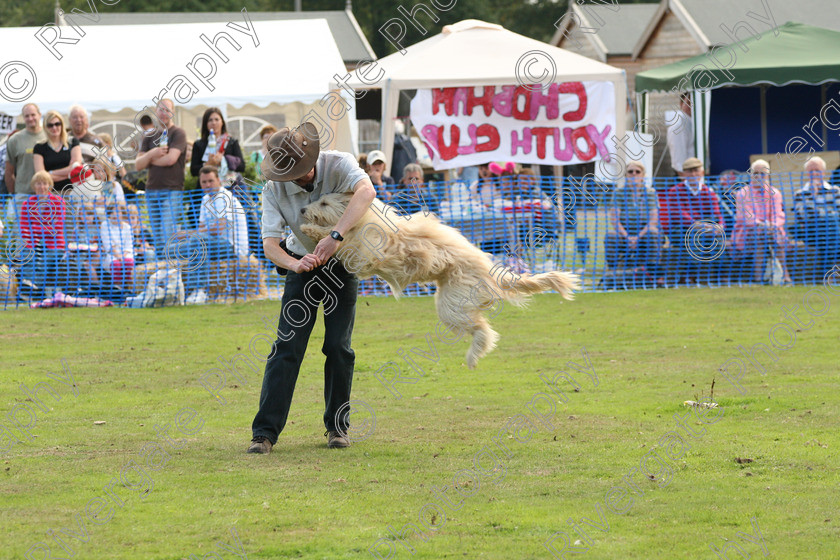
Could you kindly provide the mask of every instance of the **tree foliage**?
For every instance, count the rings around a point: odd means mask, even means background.
[[[466,19],[476,19],[499,24],[512,31],[542,41],[548,41],[555,31],[554,24],[567,10],[567,0],[437,0],[438,5],[454,4],[447,10],[436,9],[430,0],[405,0],[395,3],[390,0],[356,0],[353,4],[353,12],[377,56],[383,56],[395,52],[397,47],[379,30],[392,21],[389,30],[396,36],[399,24],[406,28],[406,36],[401,45],[408,46],[439,33],[443,26]],[[61,8],[69,12],[75,7],[90,13],[89,2],[102,12],[157,12],[240,11],[244,5],[249,11],[290,11],[294,9],[294,0],[249,0],[243,4],[242,0],[139,0],[120,0],[111,7],[99,0],[61,0]],[[55,0],[0,0],[0,26],[40,26],[54,21]],[[343,10],[347,0],[302,0],[304,11]],[[588,3],[609,5],[611,1],[622,3],[643,3],[643,0],[587,0]],[[407,13],[415,10],[416,27],[397,9],[401,5]],[[421,5],[428,7],[431,14],[415,9]]]

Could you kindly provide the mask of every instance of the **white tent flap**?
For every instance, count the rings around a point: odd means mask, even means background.
[[[0,111],[19,116],[24,102],[37,102],[42,110],[54,109],[63,112],[76,102],[91,111],[103,110],[114,111],[154,105],[154,98],[171,97],[181,106],[229,104],[237,108],[249,103],[264,107],[272,103],[313,102],[327,95],[332,76],[345,74],[345,67],[325,19],[289,21],[251,21],[243,9],[241,19],[226,23],[203,23],[156,25],[99,26],[80,17],[75,18],[81,27],[75,25],[41,28],[5,28],[1,31],[4,64],[0,74]],[[35,92],[22,99],[33,87]]]

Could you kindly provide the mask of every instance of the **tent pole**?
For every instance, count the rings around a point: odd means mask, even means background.
[[[827,151],[828,139],[828,131],[825,120],[821,119],[822,125],[822,136],[823,146],[826,146]],[[821,107],[825,107],[827,102],[826,98],[827,96],[827,84],[821,84]]]
[[[766,100],[766,94],[767,86],[763,85],[760,88],[760,102],[761,126],[762,154],[768,154],[767,129]]]

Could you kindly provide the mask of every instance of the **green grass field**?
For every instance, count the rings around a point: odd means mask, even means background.
[[[709,546],[724,547],[727,539],[752,557],[839,559],[840,541],[837,378],[840,294],[828,296],[831,308],[814,317],[802,309],[807,288],[760,287],[584,294],[571,304],[554,295],[537,296],[527,310],[506,306],[492,322],[502,336],[499,347],[472,371],[464,367],[465,340],[447,346],[435,337],[436,315],[430,298],[360,298],[354,337],[357,362],[353,396],[375,411],[375,429],[347,450],[327,450],[323,434],[322,330],[317,326],[298,383],[288,426],[270,456],[245,455],[262,378],[262,363],[238,381],[230,375],[214,397],[198,383],[219,360],[269,349],[255,336],[269,331],[261,318],[277,316],[278,303],[140,310],[100,309],[15,310],[2,313],[0,433],[3,529],[0,558],[152,559],[219,558],[349,558],[628,559],[718,558]],[[759,353],[767,374],[746,362],[741,381],[743,395],[717,370],[743,347],[769,343],[770,329],[777,342],[791,347],[776,351],[777,362]],[[390,361],[417,382],[398,384],[399,400],[373,374]],[[428,332],[439,359],[414,358],[424,375],[413,374],[400,353],[415,347],[428,353]],[[713,378],[718,411],[700,417],[681,403],[708,397]],[[782,307],[794,308],[800,324],[793,343],[782,326]],[[40,390],[46,411],[22,392],[46,381],[61,399]],[[557,386],[566,403],[544,383],[563,370],[581,386],[576,392],[566,380]],[[411,522],[426,533],[397,540],[392,534]],[[352,420],[374,422],[360,407]],[[813,291],[809,301],[815,311],[822,305]],[[739,557],[733,545],[719,556]]]

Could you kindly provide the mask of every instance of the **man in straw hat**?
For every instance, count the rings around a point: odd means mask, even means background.
[[[260,168],[268,180],[263,193],[262,237],[265,254],[273,263],[287,272],[277,339],[267,360],[258,411],[252,425],[253,439],[247,453],[269,453],[286,423],[294,389],[320,301],[324,302],[325,336],[322,350],[326,357],[324,369],[326,410],[324,416],[328,448],[348,447],[347,436],[350,395],[355,357],[351,344],[358,280],[336,260],[329,260],[337,251],[345,233],[359,221],[374,199],[375,191],[368,177],[351,154],[335,151],[320,151],[317,129],[311,122],[305,122],[295,129],[283,128],[269,137],[267,154]],[[301,232],[302,218],[301,209],[324,195],[337,192],[353,192],[353,197],[331,235],[316,243]],[[282,243],[287,225],[293,231]]]

